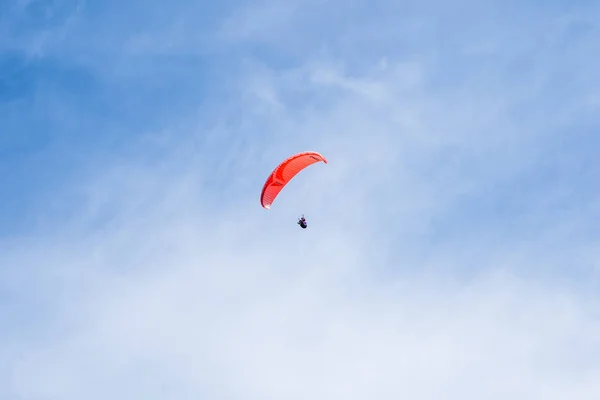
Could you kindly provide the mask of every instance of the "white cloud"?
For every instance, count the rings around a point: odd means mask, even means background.
[[[540,172],[547,155],[548,128],[555,120],[567,121],[579,110],[567,109],[559,116],[535,115],[547,107],[540,103],[531,115],[518,108],[532,98],[541,100],[545,84],[524,89],[500,72],[469,66],[476,78],[440,80],[438,65],[425,55],[396,55],[386,46],[357,63],[354,52],[341,46],[330,52],[317,51],[285,71],[249,57],[227,84],[237,89],[225,104],[210,102],[193,124],[191,116],[139,145],[137,156],[102,166],[80,187],[68,189],[83,197],[71,220],[42,236],[12,241],[2,285],[13,298],[14,310],[24,309],[37,329],[24,328],[30,335],[16,336],[17,328],[4,333],[0,348],[8,363],[4,393],[15,398],[104,399],[108,398],[357,399],[596,399],[600,394],[600,336],[591,267],[571,264],[575,252],[584,260],[596,260],[595,235],[583,239],[574,232],[589,224],[580,213],[554,218],[549,205],[522,206],[523,220],[542,221],[526,233],[518,223],[507,235],[493,232],[508,229],[496,220],[489,226],[474,219],[491,217],[481,210],[459,215],[465,199],[503,200],[507,188],[526,173]],[[242,12],[244,23],[240,28],[236,15],[225,25],[229,40],[246,40],[284,46],[279,30],[297,31],[294,9],[301,3],[268,9]],[[330,162],[313,166],[296,179],[268,212],[259,208],[258,196],[269,169],[291,152],[309,149],[321,151]],[[521,195],[562,200],[562,191],[543,187]],[[298,230],[294,218],[303,211],[309,218],[309,230]],[[495,38],[476,43],[493,55]],[[575,268],[588,279],[588,286],[568,273]],[[516,59],[501,45],[506,65]],[[29,301],[41,306],[35,315]],[[394,31],[388,23],[381,30]]]

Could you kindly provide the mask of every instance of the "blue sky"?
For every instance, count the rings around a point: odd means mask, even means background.
[[[0,370],[0,398],[15,399],[334,399],[506,399],[597,399],[600,395],[599,253],[600,163],[596,157],[600,142],[600,5],[591,1],[344,1],[338,0],[179,2],[169,5],[160,1],[9,0],[0,3]],[[321,151],[330,163],[306,169],[266,212],[257,198],[269,171],[289,154],[306,150]],[[294,221],[304,212],[310,229],[300,231]]]

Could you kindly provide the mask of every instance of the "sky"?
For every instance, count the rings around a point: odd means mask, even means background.
[[[501,399],[588,400],[600,398],[600,230],[597,223],[600,213],[600,135],[600,3],[592,1],[359,0],[224,1],[0,0],[0,361],[0,398],[9,400],[200,399],[490,400]],[[260,207],[259,194],[270,171],[288,155],[307,150],[319,151],[329,160],[306,169],[289,184],[268,211]],[[309,229],[299,229],[295,220],[305,213]]]

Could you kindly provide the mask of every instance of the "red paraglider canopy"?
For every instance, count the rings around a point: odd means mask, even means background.
[[[289,183],[291,179],[308,166],[321,161],[327,164],[327,160],[320,154],[316,152],[303,152],[291,156],[276,167],[265,182],[261,195],[261,205],[266,209],[270,209],[273,202],[284,187]]]

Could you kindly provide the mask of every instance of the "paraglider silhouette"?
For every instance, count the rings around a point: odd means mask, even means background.
[[[298,221],[298,226],[299,224],[301,228],[305,229],[307,228],[307,224],[306,220],[304,216],[302,216]]]

